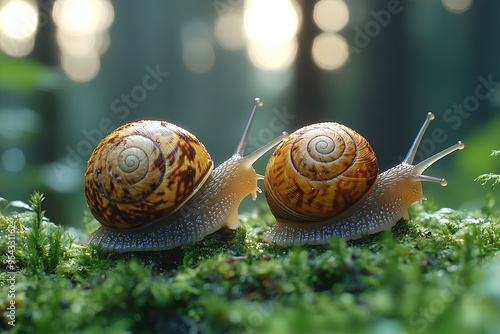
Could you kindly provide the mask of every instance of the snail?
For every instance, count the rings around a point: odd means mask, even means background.
[[[275,149],[266,167],[264,186],[264,193],[277,223],[264,234],[264,240],[282,245],[293,244],[323,244],[334,238],[355,239],[390,228],[401,218],[409,219],[407,209],[413,203],[424,199],[421,182],[426,181],[436,182],[446,187],[447,181],[443,178],[421,175],[428,167],[440,159],[458,149],[463,149],[464,145],[461,141],[415,165],[413,161],[423,135],[434,115],[429,112],[423,125],[404,160],[398,165],[380,174],[377,160],[372,149],[367,141],[352,129],[337,123],[320,123],[306,126],[294,132]]]
[[[84,189],[89,209],[102,226],[85,238],[83,244],[101,245],[105,250],[130,251],[164,250],[200,240],[224,226],[234,229],[239,226],[238,207],[243,198],[251,193],[254,200],[260,191],[256,181],[264,177],[255,173],[252,164],[261,156],[288,136],[284,131],[279,137],[244,157],[243,154],[257,108],[264,104],[256,97],[251,114],[234,154],[214,170],[213,162],[203,144],[191,133],[171,123],[163,121],[139,121],[122,126],[103,139],[91,155],[86,168]]]

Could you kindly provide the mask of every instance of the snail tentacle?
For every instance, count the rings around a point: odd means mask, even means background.
[[[427,128],[430,123],[430,121],[434,120],[435,116],[432,112],[428,112],[426,116],[426,119],[416,137],[414,141],[403,162],[408,164],[410,165],[412,164],[417,151],[424,134]]]
[[[250,116],[245,127],[241,138],[234,153],[234,155],[241,156],[243,156],[244,150],[249,136],[250,130],[258,108],[259,107],[263,106],[263,104],[262,100],[258,97],[257,96],[254,100],[254,105],[251,112]]]
[[[414,174],[419,175],[420,175],[429,167],[433,164],[447,155],[457,150],[462,150],[465,146],[463,142],[459,140],[459,142],[440,152],[435,154],[432,156],[421,162],[416,165],[415,166],[414,170]]]

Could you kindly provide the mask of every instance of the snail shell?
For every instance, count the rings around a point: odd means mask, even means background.
[[[320,221],[339,214],[351,206],[366,194],[374,184],[378,174],[378,163],[374,153],[367,140],[353,130],[343,125],[336,123],[318,123],[301,128],[290,135],[289,139],[281,143],[272,155],[266,169],[264,185],[264,191],[272,212],[280,222],[296,222],[300,223]]]
[[[93,215],[102,225],[112,228],[134,228],[148,224],[163,216],[170,215],[182,206],[203,185],[213,168],[213,162],[203,144],[191,133],[171,123],[156,121],[140,121],[122,126],[105,138],[94,151],[88,163],[85,175],[85,192],[88,205]]]

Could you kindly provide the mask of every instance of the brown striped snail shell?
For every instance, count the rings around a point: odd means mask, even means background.
[[[337,123],[322,123],[306,126],[294,132],[276,148],[270,159],[266,168],[264,187],[265,196],[277,222],[264,236],[265,240],[283,245],[290,244],[323,244],[336,237],[354,239],[392,227],[399,219],[408,217],[407,209],[413,203],[424,199],[421,182],[426,181],[437,182],[444,186],[448,183],[445,179],[421,175],[429,166],[446,155],[458,149],[463,149],[464,144],[460,142],[441,152],[415,165],[412,164],[419,144],[429,123],[435,116],[429,113],[410,150],[402,163],[380,174],[376,157],[367,140],[348,127]]]
[[[255,113],[262,102],[256,97],[252,112],[236,150],[232,157],[213,170],[213,161],[202,143],[191,133],[171,123],[160,121],[141,121],[127,124],[115,130],[98,145],[89,159],[85,175],[84,189],[90,211],[102,226],[84,239],[84,244],[101,245],[105,250],[128,251],[163,250],[200,240],[224,226],[235,228],[240,226],[237,209],[242,199],[251,193],[255,200],[258,191],[257,180],[263,178],[254,171],[252,164],[267,151],[287,137],[286,133],[246,156],[243,153]]]
[[[125,125],[115,130],[100,143],[89,159],[85,176],[85,193],[90,211],[103,226],[123,229],[134,228],[154,221],[157,217],[171,214],[191,198],[205,181],[213,168],[213,162],[204,146],[194,135],[174,124],[162,121],[140,121]]]

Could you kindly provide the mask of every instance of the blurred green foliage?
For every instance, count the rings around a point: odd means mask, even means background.
[[[42,86],[45,86],[45,83],[48,79],[50,72],[46,65],[37,60],[32,58],[18,59],[9,57],[0,53],[0,89],[3,89],[13,91],[32,92],[38,89]]]

